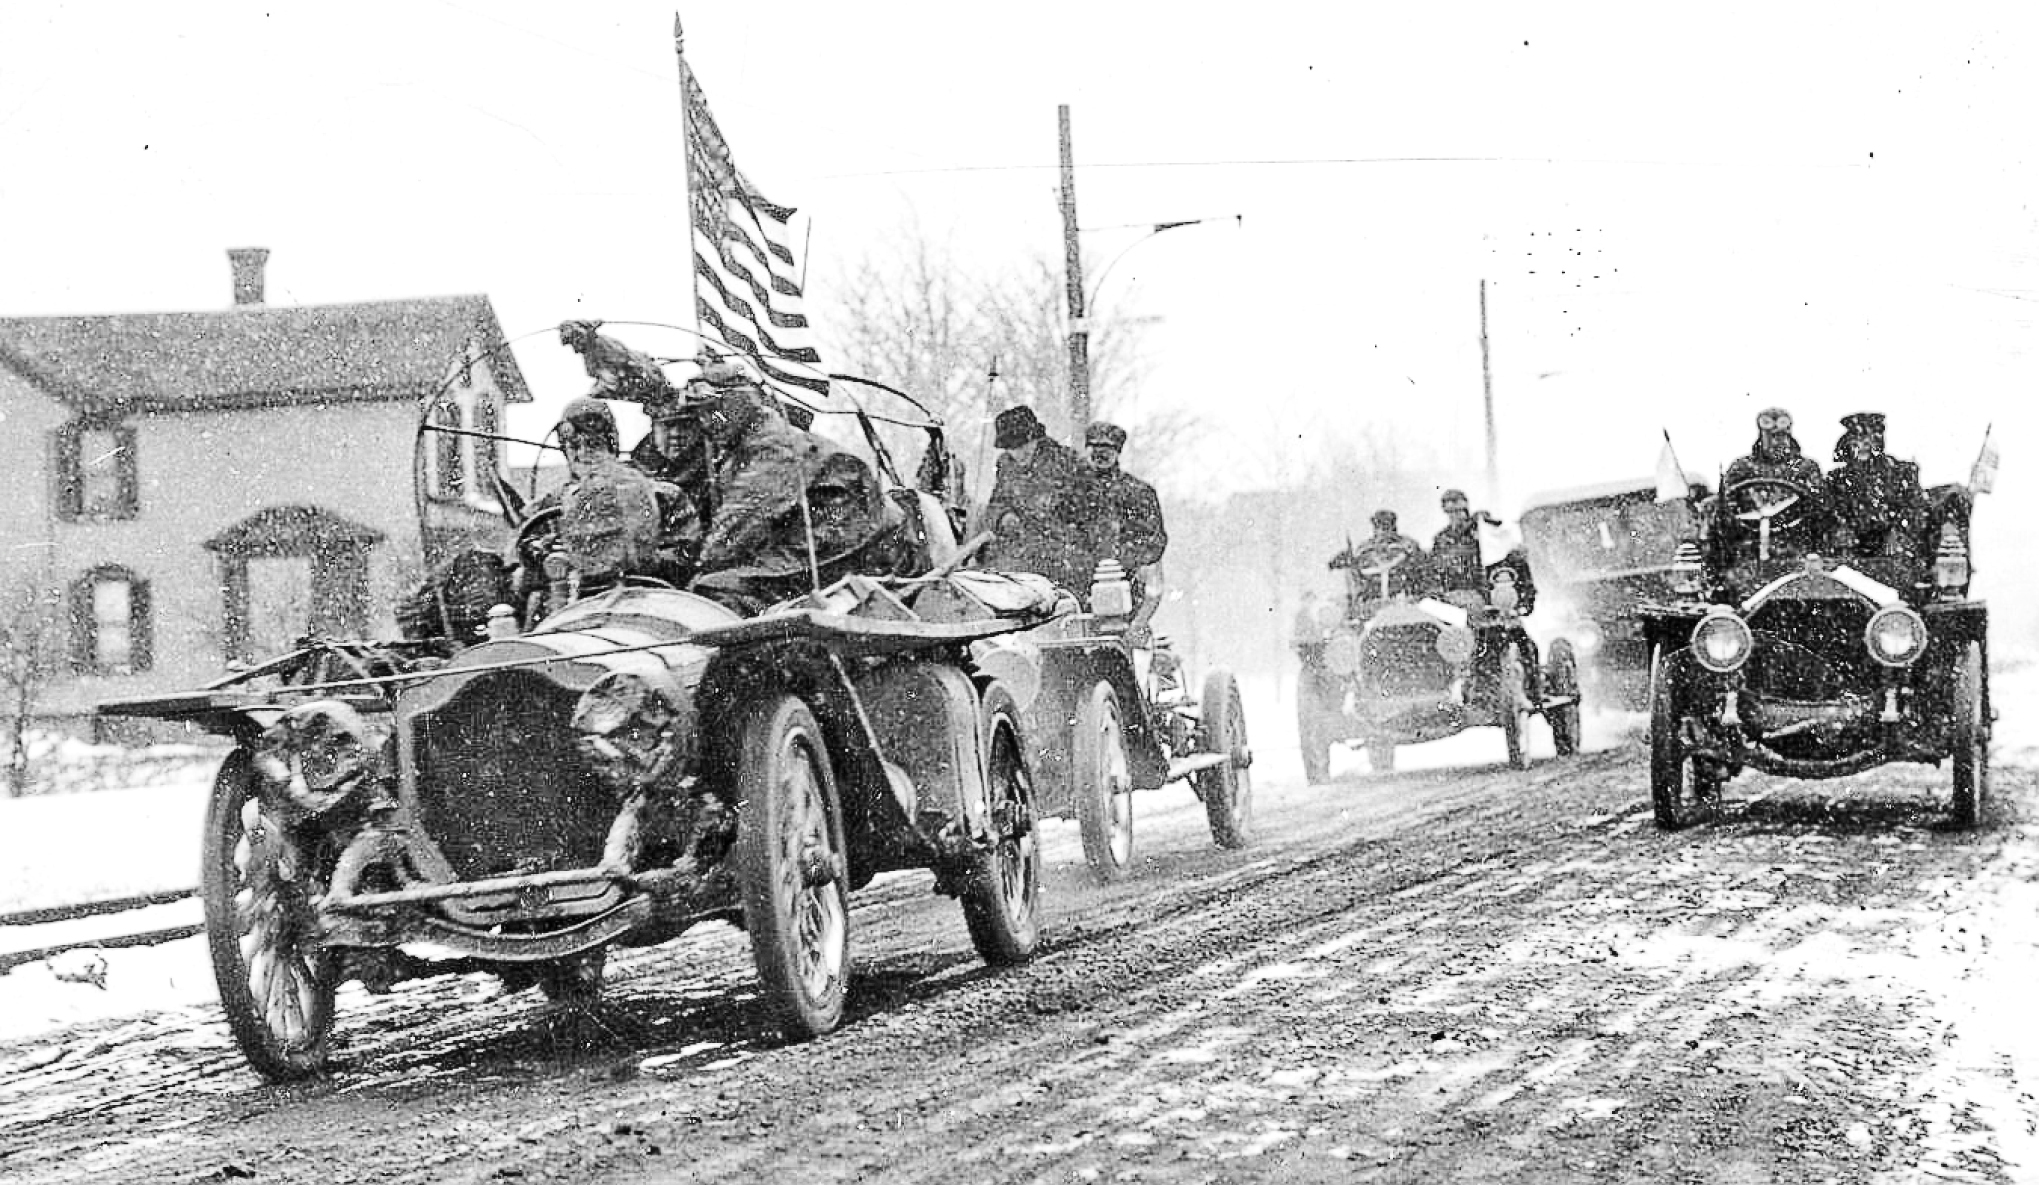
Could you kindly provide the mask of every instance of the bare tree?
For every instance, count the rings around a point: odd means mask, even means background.
[[[822,289],[826,311],[821,317],[831,368],[895,385],[927,403],[948,424],[953,448],[981,475],[990,468],[990,421],[998,410],[1020,403],[1033,407],[1059,438],[1075,442],[1083,427],[1068,423],[1068,348],[1060,262],[1038,255],[996,275],[976,276],[958,264],[950,247],[910,221],[881,251],[849,262]],[[1178,451],[1196,429],[1195,418],[1179,409],[1143,407],[1135,397],[1144,369],[1137,324],[1107,314],[1096,317],[1090,343],[1093,400],[1097,415],[1115,419],[1135,435],[1147,468]]]
[[[67,610],[60,593],[33,579],[20,579],[0,594],[0,696],[4,696],[4,718],[0,718],[7,744],[6,794],[14,798],[26,793],[31,771],[29,736],[43,693],[51,681],[66,670],[69,659]]]

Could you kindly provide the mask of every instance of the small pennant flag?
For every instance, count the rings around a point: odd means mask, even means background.
[[[1660,451],[1656,467],[1656,500],[1661,503],[1683,499],[1689,497],[1689,484],[1677,459],[1668,434]]]
[[[1969,483],[1972,494],[1977,495],[1992,492],[1999,465],[1998,449],[1988,426],[1983,445],[1972,467]]]

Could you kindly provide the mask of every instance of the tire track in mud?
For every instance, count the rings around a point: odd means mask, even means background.
[[[285,1091],[164,1078],[115,1107],[74,1107],[39,1124],[40,1149],[0,1160],[50,1179],[178,1179],[234,1162],[271,1179],[408,1181],[756,1178],[1024,1181],[1091,1177],[1202,1182],[1273,1173],[1309,1179],[1860,1180],[1913,1163],[1997,1181],[2001,1115],[1977,1104],[1974,1057],[1953,1073],[1935,1060],[1952,1022],[1918,986],[1813,974],[1865,950],[1923,943],[1922,912],[1984,909],[1974,898],[2006,879],[2007,838],[2033,838],[2030,768],[2022,806],[1974,837],[1919,827],[1932,771],[1851,816],[1799,790],[1735,807],[1723,824],[1668,836],[1654,831],[1639,800],[1637,753],[1628,750],[1509,771],[1425,771],[1298,793],[1295,807],[1264,811],[1267,841],[1242,853],[1162,849],[1130,883],[1080,890],[1067,864],[1051,869],[1051,941],[1035,963],[996,974],[977,969],[951,902],[915,905],[925,881],[858,905],[856,1020],[830,1039],[781,1049],[751,1025],[749,956],[735,931],[695,932],[703,978],[674,982],[675,945],[621,957],[598,1040],[548,1045],[531,1003],[462,1004],[421,1023],[418,998],[397,1003],[393,1033],[358,1039],[333,1082]],[[1985,952],[1968,950],[1943,971],[1955,980]]]

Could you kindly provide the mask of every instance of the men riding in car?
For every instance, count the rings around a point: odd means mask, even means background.
[[[1794,558],[1820,549],[1827,540],[1830,523],[1825,484],[1818,464],[1804,456],[1792,432],[1792,416],[1782,408],[1769,408],[1757,416],[1758,437],[1750,453],[1731,462],[1723,477],[1714,536],[1722,567],[1757,561]]]
[[[889,565],[866,554],[868,548],[899,523],[898,512],[884,499],[868,465],[854,455],[787,422],[753,378],[733,364],[708,365],[692,396],[699,400],[702,429],[714,451],[713,510],[703,541],[693,589],[747,614],[863,567],[876,572]]]
[[[1350,605],[1402,595],[1422,595],[1433,587],[1435,579],[1423,548],[1412,539],[1397,532],[1397,515],[1388,509],[1379,509],[1370,518],[1375,533],[1357,546],[1351,544],[1329,560],[1328,569],[1346,571]]]
[[[1072,449],[1048,436],[1045,427],[1029,407],[1017,406],[1003,410],[994,418],[994,446],[1000,449],[993,491],[985,507],[983,525],[995,536],[984,555],[988,567],[1039,573],[1058,586],[1078,593],[1089,588],[1093,569],[1086,565],[1078,524],[1082,515],[1075,496],[1085,463]]]
[[[1843,416],[1844,433],[1835,446],[1836,467],[1828,477],[1827,489],[1834,518],[1834,549],[1839,555],[1865,558],[1891,556],[1912,558],[1920,547],[1926,509],[1917,464],[1891,458],[1885,451],[1885,415],[1867,412]]]
[[[1470,512],[1467,495],[1460,489],[1446,489],[1441,494],[1440,505],[1448,520],[1446,526],[1436,533],[1430,552],[1430,560],[1441,592],[1473,592],[1485,598],[1488,582],[1482,556],[1480,529],[1482,525],[1499,526],[1501,522],[1487,511]]]

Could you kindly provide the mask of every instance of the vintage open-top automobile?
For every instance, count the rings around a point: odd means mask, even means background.
[[[203,897],[220,996],[235,1037],[254,1068],[277,1080],[316,1072],[325,1063],[337,985],[356,978],[375,991],[416,975],[484,969],[569,1000],[596,990],[606,946],[656,944],[707,918],[734,919],[747,930],[767,1000],[788,1036],[823,1034],[840,1021],[849,971],[847,893],[886,869],[933,868],[938,890],[959,898],[977,949],[994,964],[1026,959],[1037,942],[1039,860],[1018,707],[996,680],[970,674],[969,643],[1037,625],[1053,601],[1044,587],[988,574],[964,573],[904,582],[851,577],[815,596],[748,619],[683,590],[623,585],[573,603],[534,627],[447,654],[427,643],[318,643],[190,694],[106,703],[102,712],[192,721],[237,740],[217,776],[204,833]]]
[[[1701,519],[1706,534],[1685,544],[1680,597],[1642,607],[1651,653],[1651,786],[1655,820],[1666,829],[1688,825],[1717,809],[1723,784],[1745,768],[1797,778],[1833,778],[1896,761],[1951,764],[1953,820],[1964,827],[1976,824],[1987,791],[1990,726],[1986,605],[1969,597],[1969,497],[1959,485],[1899,491],[1904,506],[1892,508],[1898,525],[1869,555],[1846,539],[1814,538],[1818,491],[1768,478],[1728,489]]]
[[[1307,779],[1314,783],[1330,779],[1330,747],[1342,743],[1364,748],[1374,771],[1393,770],[1397,746],[1438,740],[1473,727],[1500,726],[1510,764],[1520,769],[1528,765],[1526,734],[1531,716],[1544,717],[1560,757],[1575,753],[1579,742],[1580,712],[1576,657],[1567,639],[1553,640],[1540,670],[1523,619],[1534,606],[1534,590],[1519,555],[1487,566],[1488,593],[1432,595],[1422,580],[1402,582],[1399,570],[1422,560],[1403,549],[1362,544],[1354,556],[1352,589],[1344,604],[1326,601],[1313,619],[1299,623],[1295,644],[1302,662],[1297,685],[1299,737]]]
[[[1208,671],[1193,698],[1191,679],[1168,639],[1140,635],[1129,582],[1115,560],[1101,562],[1084,610],[1059,616],[1022,634],[1008,635],[977,647],[983,667],[1023,695],[1023,720],[1037,816],[1077,820],[1087,866],[1104,883],[1127,877],[1134,864],[1134,793],[1184,781],[1203,805],[1215,844],[1231,850],[1248,846],[1253,836],[1252,754],[1238,682],[1225,668]]]

